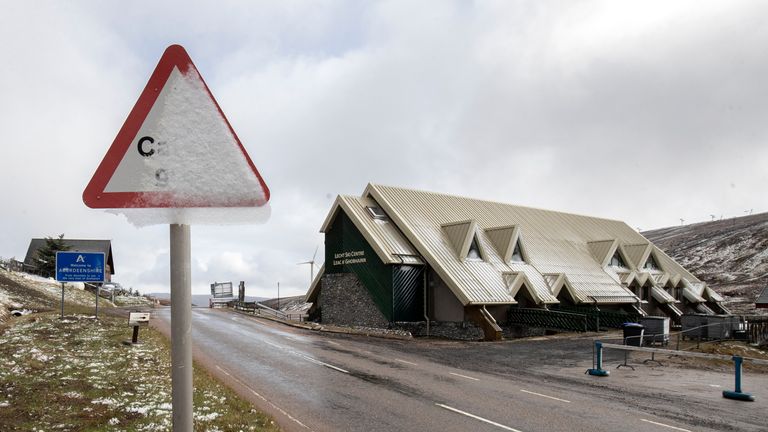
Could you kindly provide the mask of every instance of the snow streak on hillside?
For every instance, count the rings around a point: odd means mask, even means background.
[[[758,313],[754,307],[755,299],[768,284],[768,213],[710,222],[658,229],[641,233],[647,238],[726,298],[727,306],[737,313],[753,314]]]

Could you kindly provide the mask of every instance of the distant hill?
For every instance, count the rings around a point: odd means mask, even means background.
[[[725,298],[727,306],[735,313],[752,314],[760,313],[754,307],[755,299],[768,284],[768,213],[753,215],[717,221],[678,226],[642,232],[644,236],[702,280],[712,287]]]

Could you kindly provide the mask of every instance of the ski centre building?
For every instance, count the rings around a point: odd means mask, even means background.
[[[664,316],[676,324],[687,313],[728,314],[718,294],[624,222],[435,193],[369,184],[361,196],[338,196],[320,229],[325,235],[325,263],[311,285],[306,300],[313,304],[309,314],[323,323],[382,328],[404,327],[417,333],[431,330],[433,334],[471,331],[488,340],[501,339],[503,328],[584,330],[593,323],[599,328],[615,327],[643,316]]]

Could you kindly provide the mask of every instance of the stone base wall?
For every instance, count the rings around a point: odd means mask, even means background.
[[[394,323],[393,328],[404,331],[408,331],[415,337],[425,337],[429,335],[431,337],[459,340],[475,341],[484,339],[484,334],[481,328],[472,322],[452,322],[430,321],[429,330],[427,334],[427,323],[423,322],[400,322]]]
[[[544,336],[546,333],[546,329],[537,327],[532,327],[517,325],[501,325],[503,338],[507,339],[522,338],[527,337]]]
[[[379,328],[389,328],[389,322],[377,307],[367,290],[354,273],[324,274],[321,283],[321,289],[318,295],[317,302],[320,312],[321,322],[323,323],[347,326],[355,326]]]

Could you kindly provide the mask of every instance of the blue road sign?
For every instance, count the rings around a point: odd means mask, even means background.
[[[105,270],[105,254],[101,253],[60,251],[56,252],[56,280],[60,282],[104,282]]]

